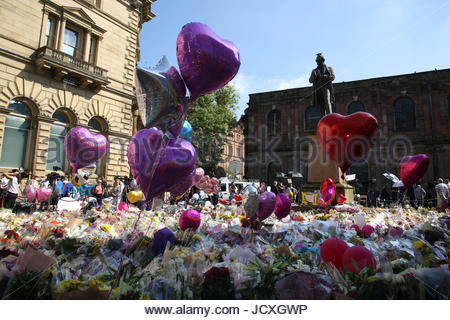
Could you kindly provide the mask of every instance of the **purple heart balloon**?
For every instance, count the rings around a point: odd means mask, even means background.
[[[288,195],[284,193],[281,193],[276,196],[275,216],[276,215],[279,220],[280,218],[280,220],[288,215],[290,211],[291,207],[291,203],[290,199]]]
[[[411,187],[416,183],[423,177],[427,170],[429,166],[429,157],[424,154],[420,154],[412,156],[407,156],[402,159],[399,165],[399,175],[400,179],[406,187]]]
[[[177,41],[177,59],[181,74],[190,92],[192,101],[203,95],[218,89],[227,84],[238,72],[240,65],[240,59],[239,52],[234,44],[226,40],[219,38],[207,25],[200,23],[189,23],[183,27],[178,36]]]
[[[154,235],[153,241],[151,249],[154,255],[158,255],[163,254],[165,250],[168,243],[170,242],[172,245],[176,243],[176,237],[174,233],[169,229],[166,226],[165,228],[158,230]]]
[[[183,178],[178,180],[174,185],[167,190],[167,191],[171,193],[171,195],[177,197],[184,194],[185,192],[191,188],[193,184],[196,171],[195,172],[195,168],[189,175]]]
[[[190,176],[195,169],[195,164],[197,156],[195,148],[188,141],[181,139],[173,139],[165,141],[163,132],[155,128],[141,130],[131,139],[128,151],[128,160],[131,171],[143,193],[147,199],[151,199],[162,194],[164,192],[169,191],[173,188],[182,180]]]
[[[274,210],[276,205],[276,196],[274,193],[270,192],[265,192],[259,196],[259,207],[257,212],[257,216],[260,221],[264,220],[270,216]]]
[[[67,158],[72,168],[72,172],[75,173],[78,169],[83,168],[95,162],[101,158],[106,154],[108,143],[106,137],[100,134],[92,133],[88,128],[82,127],[74,127],[66,134],[64,142],[64,147]]]

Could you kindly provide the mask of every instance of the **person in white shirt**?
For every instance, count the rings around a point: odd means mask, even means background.
[[[13,169],[11,173],[5,173],[6,178],[10,179],[9,180],[7,187],[5,201],[5,208],[9,209],[13,209],[15,205],[19,192],[19,185],[21,177],[20,178],[20,173],[18,169]]]
[[[7,186],[9,181],[5,174],[2,174],[2,176],[0,182],[0,208],[2,208],[4,204],[5,198],[6,198]]]
[[[447,184],[443,183],[443,179],[439,178],[441,179],[438,179],[438,183],[435,188],[437,197],[437,204],[440,209],[444,210],[448,207],[449,189]]]

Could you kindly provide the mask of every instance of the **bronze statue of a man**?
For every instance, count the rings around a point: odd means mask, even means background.
[[[317,67],[312,72],[310,77],[309,82],[313,84],[313,105],[318,106],[323,117],[324,116],[332,113],[332,108],[334,101],[334,93],[333,89],[332,82],[335,78],[335,76],[332,68],[325,65],[325,59],[320,52],[316,58]]]

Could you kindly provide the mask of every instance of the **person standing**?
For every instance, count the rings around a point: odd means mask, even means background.
[[[119,203],[120,203],[122,194],[124,190],[124,186],[125,187],[123,183],[119,178],[115,178],[113,186],[113,192],[115,204],[117,207]]]
[[[422,185],[416,185],[415,190],[414,188],[415,204],[416,207],[423,206],[423,203],[425,198],[426,192],[421,186]]]
[[[8,183],[9,181],[5,174],[2,174],[2,176],[0,182],[0,208],[3,208],[4,204],[4,201],[6,197]]]
[[[102,178],[97,178],[97,182],[95,187],[94,187],[92,191],[92,195],[96,198],[97,204],[99,206],[101,206],[104,193],[104,187],[102,182]]]
[[[9,179],[8,184],[6,190],[5,204],[5,208],[9,209],[13,209],[15,206],[16,200],[18,196],[19,192],[19,188],[20,180],[21,180],[20,173],[18,169],[13,169],[11,173],[5,173],[6,178]]]
[[[443,179],[439,178],[438,183],[435,188],[436,192],[437,200],[437,206],[442,210],[443,210],[447,209],[448,205],[449,188],[448,187],[443,181]]]

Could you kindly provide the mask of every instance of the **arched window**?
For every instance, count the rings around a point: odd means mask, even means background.
[[[12,100],[7,107],[13,110],[6,118],[2,148],[1,160],[0,161],[0,166],[4,167],[15,168],[26,168],[28,146],[31,124],[31,111],[28,105],[24,101]]]
[[[50,134],[48,150],[47,166],[47,170],[60,170],[64,171],[67,167],[66,162],[66,156],[64,150],[64,140],[66,135],[70,128],[70,118],[75,117],[70,115],[67,110],[59,109],[53,113],[52,117],[55,121],[51,126],[51,130]]]
[[[415,130],[416,128],[415,106],[413,100],[408,97],[401,97],[396,100],[394,104],[395,116],[395,129],[398,131],[406,131]]]
[[[309,106],[305,111],[305,131],[312,131],[316,130],[317,125],[321,118],[321,114],[319,109],[315,106]]]
[[[91,130],[101,132],[103,131],[102,125],[100,123],[96,118],[91,118],[88,123],[88,127],[89,126]]]
[[[278,110],[274,110],[270,111],[267,117],[268,135],[270,137],[276,136],[280,134],[281,132],[281,112]]]
[[[349,115],[358,112],[365,112],[365,108],[363,103],[359,101],[352,101],[348,106],[347,114]]]
[[[107,135],[108,127],[107,123],[103,118],[99,117],[95,117],[91,118],[88,123],[88,126],[91,131],[95,133],[99,133],[105,136]],[[96,163],[96,169],[95,173],[99,176],[103,175],[105,171],[106,161],[107,156],[106,154],[103,158],[99,159]]]

